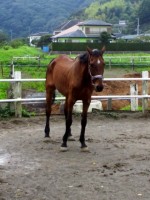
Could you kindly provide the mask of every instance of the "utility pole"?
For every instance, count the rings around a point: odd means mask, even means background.
[[[138,22],[137,20],[137,34],[138,36],[140,32],[139,27],[140,26],[139,22],[139,18],[137,18]]]

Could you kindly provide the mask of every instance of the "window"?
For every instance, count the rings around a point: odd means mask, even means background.
[[[85,29],[85,34],[90,34],[90,29],[91,28],[87,27]]]

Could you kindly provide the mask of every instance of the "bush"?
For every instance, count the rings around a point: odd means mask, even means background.
[[[110,43],[106,45],[106,50],[109,51],[150,51],[150,43],[146,42],[140,43],[132,43],[124,42],[126,43],[119,42],[117,43]],[[103,45],[102,43],[52,43],[52,50],[55,51],[85,51],[87,47],[94,48],[96,48],[101,49]]]
[[[0,44],[8,41],[8,35],[1,31],[0,32]]]
[[[13,110],[12,112],[9,105],[4,108],[1,108],[0,106],[0,118],[7,118],[13,116],[14,116],[15,112]]]
[[[9,50],[10,48],[10,46],[6,45],[7,46],[3,46],[4,51],[5,50]]]
[[[23,44],[22,40],[17,39],[12,41],[11,40],[10,44],[12,48],[17,48],[23,45]]]

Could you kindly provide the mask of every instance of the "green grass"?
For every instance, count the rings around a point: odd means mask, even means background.
[[[14,56],[18,57],[21,56],[37,56],[41,54],[41,51],[38,49],[27,46],[23,46],[15,49],[10,47],[8,50],[6,50],[2,48],[0,50],[0,62],[5,62],[7,63],[11,61]]]
[[[126,111],[131,111],[131,105],[128,105],[124,107],[119,110]],[[138,111],[142,111],[142,106],[138,106]]]
[[[55,55],[51,55],[45,54],[39,49],[32,47],[27,46],[23,46],[18,48],[14,49],[10,47],[7,50],[3,48],[0,49],[0,79],[2,79],[9,78],[10,74],[10,65],[13,58],[14,57],[26,57],[28,58],[27,59],[23,59],[13,60],[15,65],[15,71],[21,71],[22,73],[22,77],[25,78],[44,78],[46,73],[46,70],[47,66],[51,59],[52,59],[57,56]],[[35,89],[40,92],[45,90],[44,89],[44,82],[25,82],[21,85],[23,89]],[[0,99],[4,99],[7,98],[7,91],[10,87],[10,83],[4,82],[0,82]],[[27,57],[33,57],[38,57],[39,55],[41,59],[40,61],[41,67],[38,66],[38,60],[34,59],[30,59]]]
[[[141,52],[122,53],[118,53],[107,54],[107,51],[104,55],[105,62],[107,67],[110,67],[110,62],[113,69],[113,67],[130,68],[141,68],[146,67],[146,69],[150,70],[150,55],[149,53]],[[134,63],[134,66],[131,64]],[[140,69],[139,70],[140,72]]]
[[[5,99],[7,96],[7,91],[9,87],[10,84],[8,83],[0,82],[0,99]]]

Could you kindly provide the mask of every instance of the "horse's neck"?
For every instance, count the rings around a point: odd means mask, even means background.
[[[75,67],[75,74],[77,75],[75,75],[78,79],[79,80],[82,82],[86,81],[87,84],[89,81],[89,85],[91,82],[91,78],[89,72],[88,63],[82,63],[78,60],[74,67]]]

